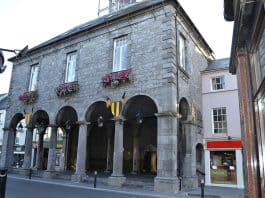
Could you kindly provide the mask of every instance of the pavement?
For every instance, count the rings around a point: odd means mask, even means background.
[[[133,187],[135,186],[117,187],[110,186],[101,183],[97,183],[97,188],[93,188],[93,183],[80,183],[72,182],[68,180],[56,179],[50,179],[34,177],[30,180],[28,178],[18,175],[13,174],[9,174],[8,177],[12,180],[19,180],[23,182],[32,182],[41,184],[54,185],[65,187],[69,187],[78,189],[83,190],[88,190],[99,193],[113,193],[125,196],[126,197],[146,197],[163,198],[174,197],[185,198],[189,198],[201,197],[201,189],[199,188],[192,190],[185,190],[181,192],[175,194],[169,193],[160,193],[149,190],[138,188]],[[245,197],[244,193],[244,189],[231,188],[225,187],[221,187],[205,186],[205,198],[243,198]]]

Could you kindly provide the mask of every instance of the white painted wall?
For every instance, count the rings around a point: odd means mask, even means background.
[[[203,123],[204,139],[212,139],[230,136],[233,138],[240,138],[241,136],[240,120],[239,103],[238,95],[237,80],[235,75],[231,75],[228,70],[223,70],[219,71],[202,72],[202,99],[203,119]],[[227,111],[227,124],[228,134],[213,134],[213,126],[212,113],[212,109],[217,107],[226,107]],[[225,89],[221,90],[212,90],[212,86],[211,79],[217,76],[222,76],[223,74],[225,81]]]

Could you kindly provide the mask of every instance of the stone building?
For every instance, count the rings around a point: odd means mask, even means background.
[[[234,21],[234,28],[231,52],[231,57],[229,71],[233,74],[237,74],[239,91],[241,124],[242,130],[244,161],[245,179],[246,193],[248,197],[258,198],[265,197],[265,149],[265,131],[264,127],[265,119],[265,108],[264,104],[265,100],[265,95],[264,90],[265,86],[264,82],[265,72],[265,31],[264,0],[259,1],[257,0],[244,0],[240,1],[236,0],[225,0],[224,9],[225,7],[225,19],[229,21]]]
[[[154,175],[154,190],[158,191],[175,192],[179,191],[181,182],[182,186],[192,188],[198,185],[196,173],[196,144],[202,143],[201,124],[201,83],[200,72],[208,66],[208,62],[213,59],[212,51],[181,6],[176,0],[148,0],[146,1],[134,1],[120,9],[76,27],[29,50],[24,54],[10,59],[14,64],[9,96],[11,106],[7,111],[6,117],[4,142],[0,167],[10,167],[13,160],[13,148],[17,125],[20,120],[25,119],[27,130],[23,166],[19,171],[24,174],[31,168],[32,152],[32,138],[34,131],[38,134],[36,161],[35,168],[46,177],[54,177],[59,174],[70,174],[72,179],[81,182],[89,171],[110,172],[107,182],[111,185],[122,185],[129,174],[144,175]],[[45,151],[43,144],[43,134],[49,135],[49,149]]]
[[[204,148],[205,160],[205,175],[206,173],[205,181],[206,185],[230,187],[244,188],[242,148],[239,106],[237,80],[236,76],[229,73],[229,59],[218,59],[210,62],[209,66],[202,72],[202,105],[204,133],[204,147],[200,147]]]

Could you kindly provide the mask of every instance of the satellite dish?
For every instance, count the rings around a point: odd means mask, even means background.
[[[3,73],[5,71],[6,67],[4,64],[4,56],[1,50],[0,51],[0,73]]]
[[[28,50],[28,45],[26,46],[21,50],[20,51],[17,56],[20,57],[21,57],[25,56]]]

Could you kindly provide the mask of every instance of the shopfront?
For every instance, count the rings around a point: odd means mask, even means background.
[[[205,161],[206,185],[224,186],[231,187],[235,187],[242,188],[244,187],[243,180],[242,157],[242,145],[241,140],[222,140],[216,141],[207,140],[206,143],[205,157]]]

